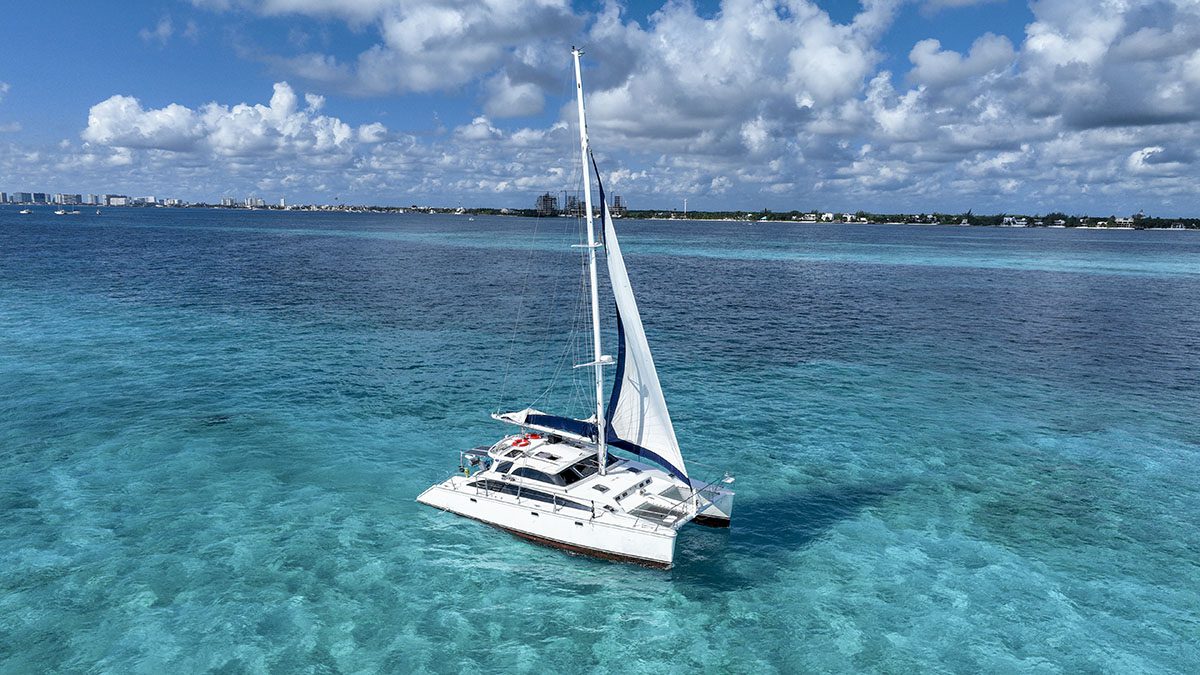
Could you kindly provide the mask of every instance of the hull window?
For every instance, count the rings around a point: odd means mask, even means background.
[[[492,492],[498,492],[533,500],[543,502],[557,506],[581,510],[590,512],[591,508],[577,502],[544,492],[499,481],[489,480],[480,480],[467,484],[471,487],[474,487]]]

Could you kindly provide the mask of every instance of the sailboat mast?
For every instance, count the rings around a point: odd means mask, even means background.
[[[579,122],[581,157],[587,231],[587,243],[590,284],[593,355],[593,366],[595,379],[597,446],[600,475],[606,474],[606,432],[603,411],[603,366],[601,345],[597,272],[596,249],[600,245],[595,238],[590,182],[589,150],[584,105],[580,63],[581,50],[573,47],[574,66],[577,89],[577,103]]]

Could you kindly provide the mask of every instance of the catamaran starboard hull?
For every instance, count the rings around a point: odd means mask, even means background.
[[[708,527],[719,528],[726,528],[730,527],[733,506],[734,492],[717,485],[703,485],[692,479],[691,484],[693,488],[697,490],[703,499],[703,505],[692,520],[696,524]]]
[[[442,483],[430,487],[416,499],[420,503],[488,524],[530,541],[582,555],[664,569],[672,567],[676,530],[668,528],[614,522],[620,520],[631,520],[616,514],[606,513],[593,516],[591,512],[530,499],[521,499],[515,504],[509,498],[497,499],[466,485],[466,478],[453,477]]]

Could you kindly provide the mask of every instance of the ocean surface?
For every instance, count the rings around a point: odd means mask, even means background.
[[[508,433],[488,413],[527,406],[583,415],[587,391],[569,367],[583,343],[578,232],[565,219],[114,209],[65,217],[0,207],[0,671],[157,673],[576,672],[726,673],[869,672],[1199,672],[1200,658],[1200,232],[1037,230],[900,226],[621,221],[622,244],[676,427],[693,475],[737,475],[734,522],[727,532],[688,525],[679,535],[675,569],[666,572],[572,556],[415,503],[419,491],[455,470],[459,451]]]

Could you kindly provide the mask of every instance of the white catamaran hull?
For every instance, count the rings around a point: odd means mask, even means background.
[[[482,490],[467,486],[466,477],[453,477],[444,482],[430,487],[417,498],[418,502],[480,521],[541,544],[596,557],[662,568],[672,567],[676,531],[668,527],[657,526],[620,515],[601,511],[594,516],[590,511],[560,506],[532,499],[518,499],[514,504],[510,495],[502,499],[490,497]]]
[[[691,480],[691,484],[701,497],[701,506],[693,520],[696,524],[712,527],[730,527],[733,507],[734,492],[718,485],[703,485],[699,481]]]

